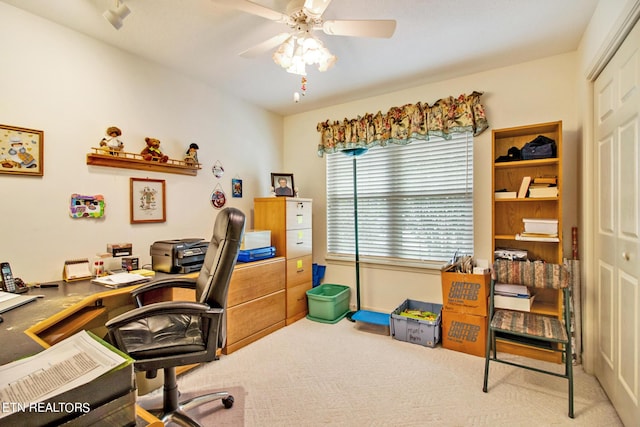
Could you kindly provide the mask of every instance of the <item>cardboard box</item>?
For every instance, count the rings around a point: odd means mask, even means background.
[[[247,230],[244,234],[240,249],[245,250],[257,249],[271,246],[271,230]]]
[[[440,340],[441,318],[442,304],[429,303],[407,299],[397,308],[391,313],[390,324],[390,330],[391,334],[395,339],[434,348]],[[416,310],[432,312],[438,315],[435,321],[416,319],[401,315],[404,310]]]
[[[470,354],[481,357],[485,356],[487,326],[487,317],[459,313],[451,311],[443,310],[442,315],[442,346],[445,348]]]
[[[443,310],[451,311],[482,316],[486,316],[488,312],[488,301],[490,281],[490,274],[477,275],[475,274],[467,274],[443,271],[441,273],[443,306]]]

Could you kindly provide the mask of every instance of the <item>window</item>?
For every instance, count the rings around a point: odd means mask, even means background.
[[[357,163],[358,227],[359,255],[367,257],[380,257],[410,261],[447,261],[455,254],[473,254],[473,137],[471,133],[460,133],[447,140],[432,136],[429,141],[418,140],[406,145],[391,145],[384,147],[373,147],[365,154],[355,158]],[[338,153],[327,156],[327,237],[328,253],[336,255],[354,254],[353,157]]]

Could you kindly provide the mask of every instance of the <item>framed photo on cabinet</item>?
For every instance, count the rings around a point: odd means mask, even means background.
[[[132,224],[139,223],[161,223],[166,221],[166,205],[165,180],[150,179],[130,178],[130,221]]]
[[[271,185],[276,196],[281,197],[294,197],[294,179],[293,174],[281,173],[271,173]]]
[[[10,126],[0,125],[0,173],[4,174],[43,176],[44,156],[43,157],[44,131]]]

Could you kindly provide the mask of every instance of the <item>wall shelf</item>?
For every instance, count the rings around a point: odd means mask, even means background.
[[[93,152],[87,154],[86,165],[131,169],[149,171],[170,173],[197,176],[197,171],[202,168],[200,164],[191,165],[182,160],[178,160],[170,159],[165,163],[144,160],[140,154],[125,152],[120,152],[116,155],[112,155],[100,148],[92,148]]]

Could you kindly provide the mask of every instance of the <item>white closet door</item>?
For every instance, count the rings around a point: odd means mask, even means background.
[[[640,374],[638,366],[640,361],[640,212],[639,179],[640,152],[639,148],[640,132],[640,24],[636,23],[634,28],[596,81],[594,88],[595,157],[597,166],[595,239],[596,247],[596,269],[597,351],[595,365],[596,375],[623,421],[628,426],[635,425],[640,419]]]

